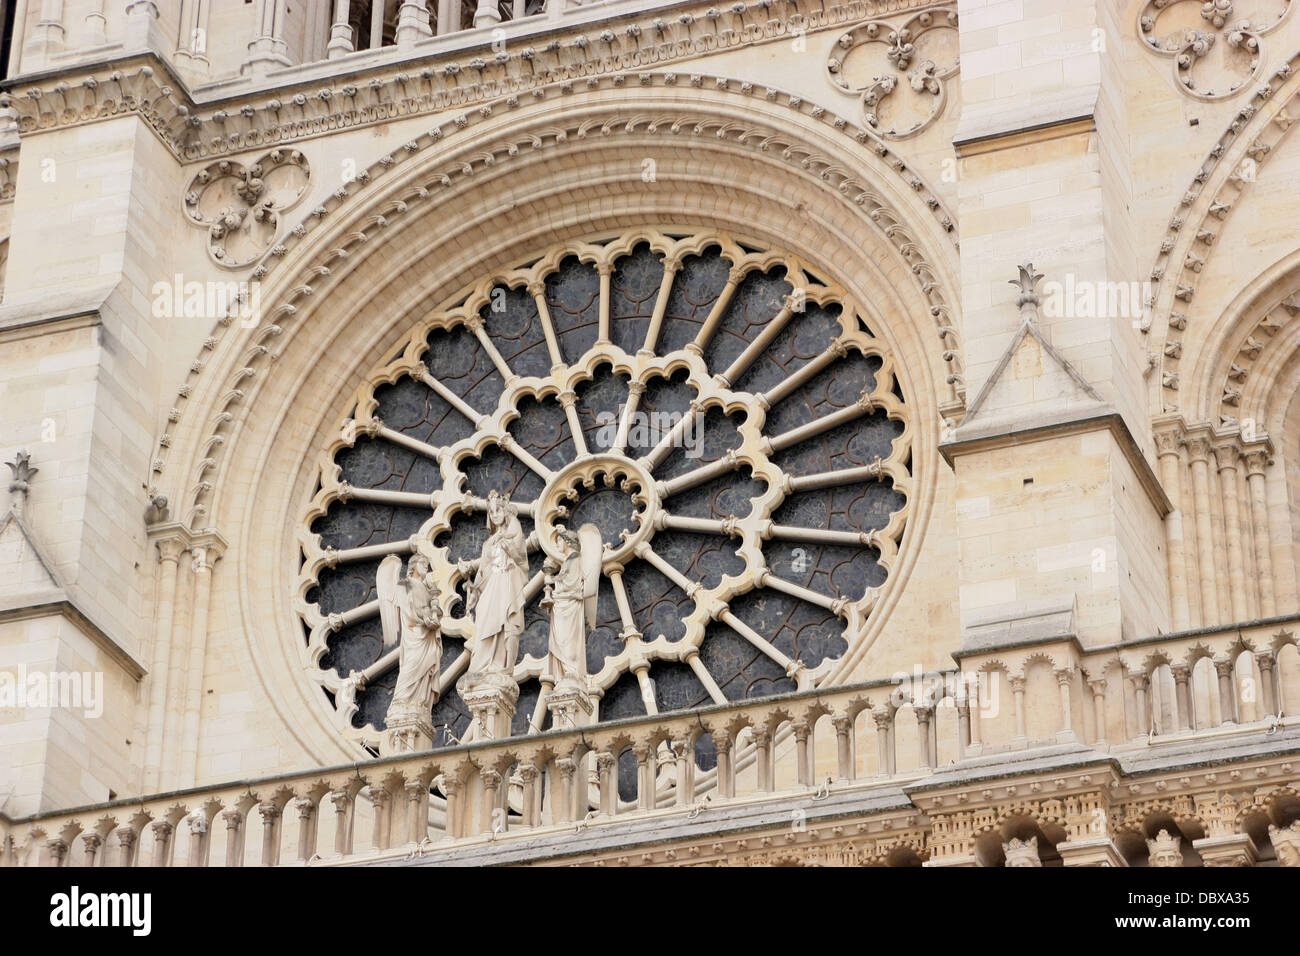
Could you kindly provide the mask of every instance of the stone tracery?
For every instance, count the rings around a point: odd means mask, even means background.
[[[463,612],[465,564],[482,544],[482,509],[491,490],[510,492],[528,537],[530,561],[525,630],[513,676],[523,685],[512,731],[543,727],[538,684],[545,671],[547,627],[539,604],[543,558],[559,559],[558,525],[593,521],[606,543],[596,625],[588,642],[588,665],[602,720],[815,685],[861,631],[897,553],[910,492],[910,435],[894,364],[845,292],[793,257],[755,249],[726,234],[642,231],[609,240],[560,246],[532,264],[480,280],[469,294],[413,331],[396,359],[370,377],[338,439],[321,461],[321,484],[308,511],[298,609],[305,626],[311,670],[336,707],[341,729],[353,739],[375,740],[391,689],[393,662],[377,648],[373,567],[385,554],[425,553],[444,596],[444,667],[434,722],[460,734],[469,721],[452,685],[467,663],[473,621]]]

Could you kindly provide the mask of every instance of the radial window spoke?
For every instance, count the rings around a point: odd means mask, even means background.
[[[887,348],[862,321],[861,307],[819,269],[724,234],[649,231],[555,247],[472,285],[390,347],[337,430],[334,459],[323,465],[302,526],[301,613],[307,666],[351,739],[372,744],[382,732],[398,669],[398,651],[384,646],[374,578],[383,556],[418,551],[428,559],[441,593],[443,655],[431,719],[441,747],[460,740],[470,721],[455,685],[468,667],[474,628],[465,597],[487,535],[484,512],[489,492],[506,493],[528,540],[528,580],[523,592],[524,625],[513,673],[521,689],[510,732],[532,734],[552,726],[546,693],[550,623],[541,602],[548,559],[556,558],[559,528],[596,527],[604,545],[594,621],[588,622],[587,663],[600,721],[792,691],[825,679],[862,634],[898,553],[911,487],[911,445],[905,396]],[[636,760],[630,752],[618,755],[620,794],[635,786]],[[716,765],[711,739],[700,738],[694,759],[703,771]]]

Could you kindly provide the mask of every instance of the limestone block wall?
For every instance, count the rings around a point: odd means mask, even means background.
[[[877,102],[879,123],[920,121],[918,130],[855,143],[849,164],[864,187],[901,204],[921,252],[914,261],[874,252],[824,263],[910,290],[873,304],[923,374],[925,509],[907,529],[916,559],[888,609],[888,627],[845,679],[947,667],[972,623],[1072,604],[1085,648],[1294,610],[1297,492],[1285,472],[1300,465],[1290,402],[1267,397],[1294,394],[1293,328],[1259,329],[1271,314],[1290,321],[1298,154],[1289,134],[1300,74],[1275,76],[1300,45],[1300,15],[1267,34],[1259,77],[1237,96],[1205,100],[1179,89],[1170,61],[1145,49],[1138,27],[1139,0],[967,0],[925,8],[934,19],[956,13],[960,30],[927,34],[944,94],[932,118],[911,99],[908,77],[854,30],[858,21],[696,55],[670,65],[676,86],[626,76],[626,86],[595,82],[540,101],[560,122],[652,86],[659,125],[670,126],[715,82],[775,91],[717,109],[737,123],[751,122],[757,101],[770,125],[787,131],[865,123],[864,87],[878,68],[902,84]],[[238,415],[222,439],[300,460],[330,440],[338,409],[371,360],[390,347],[426,250],[472,214],[504,232],[438,245],[438,266],[462,282],[505,260],[525,222],[539,247],[587,227],[680,213],[669,191],[690,182],[700,218],[776,228],[754,210],[777,210],[792,245],[843,248],[856,236],[845,213],[807,183],[821,167],[770,151],[759,165],[712,152],[717,125],[640,138],[595,163],[567,153],[552,166],[509,176],[514,153],[460,154],[485,185],[476,200],[449,199],[429,216],[425,241],[406,240],[375,260],[372,285],[331,295],[332,324],[312,326],[317,354],[289,350],[265,326],[293,316],[260,315],[253,330],[229,329],[214,315],[157,315],[157,286],[259,277],[254,265],[228,270],[212,256],[210,231],[185,219],[185,195],[218,156],[175,155],[138,114],[23,131],[13,202],[0,202],[0,233],[11,236],[0,323],[0,450],[30,446],[42,473],[27,512],[86,615],[151,673],[119,687],[116,723],[103,724],[103,765],[82,772],[67,715],[18,729],[24,770],[25,798],[60,800],[274,772],[322,759],[318,731],[277,688],[292,679],[292,657],[262,654],[249,614],[293,588],[291,539],[307,476],[266,502],[250,450],[229,466],[206,441],[216,414]],[[259,66],[243,71],[268,3],[199,5],[65,1],[57,31],[33,2],[21,6],[15,72],[58,69],[95,54],[101,8],[106,43],[154,42],[185,82],[235,117],[254,86],[275,87],[268,63],[322,58],[321,4],[295,4]],[[444,110],[310,135],[288,145],[304,156],[307,186],[276,226],[290,268],[303,267],[289,237],[363,191],[354,177],[464,114],[505,126],[504,97],[485,115],[469,100]],[[1138,295],[1123,308],[1081,308],[1044,294],[1033,339],[1016,352],[984,408],[1014,440],[940,459],[937,444],[963,441],[962,417],[995,374],[1024,319],[1014,268],[1029,259],[1047,283]],[[1071,373],[1092,389],[1123,426],[1065,427],[1082,406]],[[47,620],[47,662],[88,659],[74,628]],[[227,401],[242,367],[278,366],[279,377],[252,401]],[[1039,700],[1057,685],[1038,672],[1026,676],[1030,728],[1049,724]],[[294,91],[366,82],[300,67]],[[354,222],[372,245],[400,231],[400,212],[389,208],[390,223]],[[169,519],[146,529],[147,489],[174,498]],[[538,212],[549,189],[583,191],[569,208]],[[907,707],[898,751],[915,761],[917,721]],[[934,314],[911,289],[929,281],[950,299]],[[251,167],[269,150],[237,145],[218,158]],[[662,195],[640,188],[644,159],[660,162]],[[231,132],[203,107],[200,134],[212,143]],[[311,392],[313,376],[331,376],[334,398]],[[617,141],[626,119],[608,134],[594,126],[588,143]],[[897,26],[921,11],[914,3],[886,15]],[[200,27],[209,39],[201,56],[185,38]],[[429,61],[466,63],[480,48]],[[8,647],[29,643],[28,630],[12,630]],[[1049,345],[1073,371],[1052,365]],[[1086,699],[1076,681],[1072,712]]]

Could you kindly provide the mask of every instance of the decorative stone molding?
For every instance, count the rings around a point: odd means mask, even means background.
[[[1262,355],[1275,340],[1285,345],[1300,313],[1300,292],[1294,291],[1275,300],[1273,305],[1264,309],[1260,318],[1253,324],[1238,332],[1232,345],[1231,360],[1218,385],[1218,419],[1224,428],[1238,428],[1244,418],[1253,418],[1257,424],[1256,436],[1261,437],[1262,422],[1266,409],[1261,407],[1259,399],[1269,397],[1260,394],[1259,389],[1251,390],[1253,401],[1244,402],[1243,397],[1252,383],[1251,376]],[[1279,339],[1279,331],[1288,333]]]
[[[1179,365],[1198,286],[1211,258],[1218,248],[1228,217],[1258,178],[1260,166],[1273,156],[1296,123],[1296,114],[1300,114],[1300,50],[1280,66],[1233,117],[1195,173],[1171,217],[1148,278],[1158,290],[1147,299],[1153,318],[1140,329],[1154,338],[1149,352],[1161,371],[1160,409],[1172,412],[1187,406],[1179,394]],[[1220,406],[1237,386],[1225,384],[1213,404]],[[1228,405],[1221,417],[1228,419],[1240,418]],[[1272,321],[1267,314],[1262,322]]]
[[[0,202],[9,202],[15,198],[18,172],[19,154],[15,150],[10,156],[0,157]]]
[[[932,124],[943,111],[947,96],[946,82],[958,72],[959,64],[957,41],[958,15],[955,7],[923,11],[898,24],[873,20],[842,35],[829,53],[826,67],[831,82],[846,92],[860,93],[864,119],[872,131],[891,139],[904,139],[917,135]],[[887,126],[880,114],[887,109],[896,116]]]
[[[280,222],[280,213],[293,207],[306,191],[311,176],[307,160],[300,151],[275,149],[248,166],[229,160],[222,160],[205,167],[193,177],[186,190],[183,205],[185,214],[191,223],[208,229],[208,252],[217,264],[230,268],[238,268],[254,262],[277,240]]]
[[[746,127],[724,121],[695,119],[689,115],[657,117],[635,104],[599,119],[576,116],[537,130],[522,129],[510,139],[489,144],[470,161],[453,161],[430,173],[427,184],[376,210],[356,213],[357,229],[337,248],[300,270],[304,278],[280,304],[265,308],[266,321],[252,332],[254,341],[264,343],[279,335],[310,296],[329,284],[332,263],[348,255],[348,249],[382,230],[390,217],[414,212],[419,204],[437,202],[438,193],[470,179],[477,170],[493,167],[535,151],[599,135],[701,135],[707,130],[741,148],[757,150],[814,173],[859,206],[904,256],[914,280],[931,303],[930,310],[947,368],[950,396],[946,414],[959,419],[965,404],[963,369],[954,311],[945,298],[936,267],[926,260],[902,213],[891,208],[869,185],[826,157],[819,156],[792,135],[773,128]],[[499,103],[447,120],[358,173],[285,235],[251,274],[258,280],[266,277],[335,212],[345,207],[356,192],[396,169],[431,145],[449,143],[490,118]],[[880,141],[823,111],[816,118],[866,144],[915,190],[946,232],[954,230],[954,220],[920,178]],[[244,378],[261,375],[271,351],[256,346],[230,384],[224,408],[216,409],[203,443],[208,458],[220,455],[233,417],[230,409],[244,398]],[[786,106],[811,117],[796,96],[720,77],[692,77],[692,84],[740,97],[761,97],[768,102]],[[188,486],[178,511],[202,523],[211,489],[201,483]],[[194,363],[176,398],[179,422],[207,364],[207,346]],[[161,436],[152,467],[151,489],[160,480],[170,453],[170,433]],[[675,74],[640,74],[639,86],[675,86]],[[230,313],[218,321],[213,344],[222,340],[232,325],[239,305],[232,305]],[[621,86],[624,78],[588,78],[588,89]]]
[[[0,94],[0,108],[16,107],[22,133],[138,111],[174,153],[188,161],[287,143],[334,130],[382,123],[500,99],[542,95],[542,88],[628,77],[633,71],[657,68],[725,50],[775,42],[832,29],[864,18],[928,6],[933,0],[853,0],[847,4],[823,0],[779,4],[771,0],[741,0],[722,10],[704,3],[685,9],[672,21],[647,14],[611,30],[600,23],[566,27],[537,41],[535,46],[511,43],[511,50],[489,59],[476,57],[413,69],[406,63],[389,63],[337,88],[301,86],[250,95],[240,106],[208,110],[194,99],[166,64],[152,57],[132,57],[93,72],[77,87],[53,80],[15,94]],[[155,80],[155,68],[166,74],[166,83]]]
[[[1271,18],[1264,12],[1268,7],[1257,0],[1149,0],[1139,12],[1138,31],[1147,49],[1156,54],[1172,59],[1175,83],[1184,93],[1205,100],[1216,100],[1230,97],[1244,90],[1259,74],[1265,55],[1262,37],[1276,29],[1291,11],[1291,0],[1283,0],[1282,12]],[[1266,18],[1246,18],[1254,10]],[[1206,80],[1203,75],[1213,73],[1215,81]]]

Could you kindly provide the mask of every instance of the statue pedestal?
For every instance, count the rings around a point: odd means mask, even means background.
[[[382,756],[423,751],[432,749],[435,733],[429,712],[418,713],[390,710],[385,719],[386,729],[380,741],[380,752]]]
[[[552,728],[559,730],[590,725],[595,706],[585,687],[573,678],[564,678],[559,681],[546,699],[546,703],[552,715]]]
[[[1109,838],[1101,837],[1093,839],[1087,839],[1061,842],[1056,845],[1056,849],[1062,859],[1063,865],[1067,867],[1124,867],[1128,865],[1124,857]]]
[[[457,681],[457,690],[472,715],[480,739],[502,739],[511,736],[511,725],[519,695],[519,685],[507,673],[481,672],[466,674]]]
[[[1214,867],[1254,866],[1258,859],[1258,853],[1251,837],[1243,832],[1229,835],[1213,836],[1193,841],[1192,846],[1200,855],[1205,866]]]

